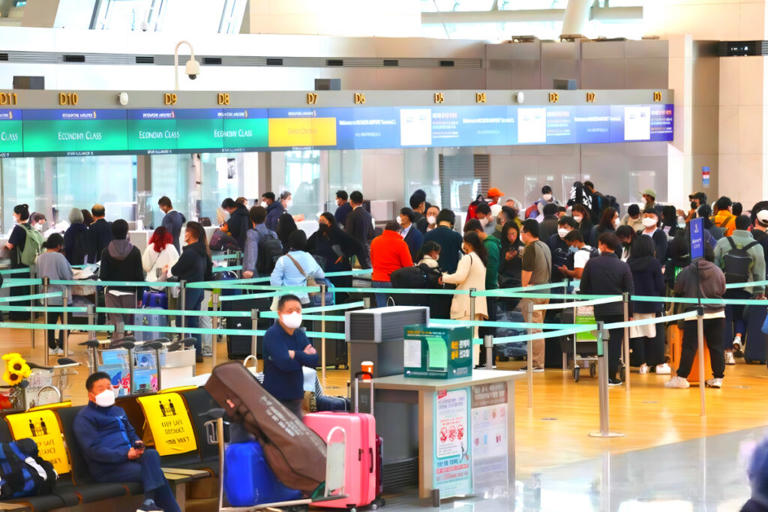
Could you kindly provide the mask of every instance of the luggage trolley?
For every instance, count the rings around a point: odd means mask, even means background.
[[[587,344],[596,346],[597,338],[595,330],[585,332],[572,334],[573,342],[573,377],[575,382],[580,381],[580,363],[586,362],[588,365],[590,377],[595,377],[597,365],[597,349],[594,355],[581,356],[579,350],[578,345],[582,345],[585,349]],[[573,321],[574,325],[595,323],[594,310],[594,306],[575,306],[573,309]]]
[[[201,414],[200,417],[211,418],[204,423],[208,444],[217,445],[219,452],[219,498],[218,511],[223,512],[245,512],[280,509],[294,511],[306,511],[312,503],[346,498],[344,488],[345,474],[346,432],[340,427],[335,427],[327,435],[326,477],[323,495],[319,497],[312,497],[283,502],[265,503],[244,507],[224,506],[224,482],[226,437],[224,416],[226,410],[219,408],[215,408]],[[339,432],[342,438],[342,442],[332,442]]]

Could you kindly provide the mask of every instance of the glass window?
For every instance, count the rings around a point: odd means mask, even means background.
[[[12,209],[16,204],[29,204],[31,212],[38,208],[36,201],[35,160],[42,159],[28,158],[7,158],[0,160],[2,167],[3,191],[3,206],[2,229],[3,233],[9,233],[13,226]]]
[[[283,190],[292,192],[293,206],[290,212],[295,215],[303,215],[313,219],[324,210],[324,200],[323,187],[321,187],[321,152],[316,150],[299,150],[283,152],[285,162],[283,180],[275,179],[274,174],[272,182],[275,194],[279,195]]]
[[[345,150],[339,151],[336,150],[332,151],[328,151],[328,193],[326,197],[327,205],[332,213],[335,212],[335,208],[336,191],[343,190],[349,194],[353,191],[358,190],[362,191],[363,187],[363,178],[362,174],[363,160],[363,155],[362,150]]]
[[[160,226],[164,214],[157,205],[158,200],[163,196],[168,196],[176,209],[190,219],[190,214],[194,206],[194,200],[190,205],[190,196],[188,192],[188,185],[190,165],[190,155],[151,155],[151,194],[146,208],[151,214],[151,228]]]

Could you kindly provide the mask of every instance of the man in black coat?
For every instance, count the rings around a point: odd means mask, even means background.
[[[231,198],[226,198],[221,205],[222,209],[226,210],[230,216],[227,222],[228,230],[232,237],[236,239],[241,250],[244,250],[246,241],[247,231],[250,227],[249,213],[247,208],[242,204],[236,202]]]
[[[92,263],[100,261],[103,251],[113,239],[112,230],[112,223],[105,220],[105,207],[100,204],[95,204],[90,211],[95,221],[88,227],[88,262]]]
[[[626,292],[630,294],[634,292],[633,278],[629,265],[619,259],[615,252],[621,243],[614,233],[607,232],[600,235],[598,242],[599,256],[590,258],[583,271],[580,286],[580,292],[589,295],[621,295]],[[609,386],[620,386],[623,382],[617,377],[624,332],[623,328],[609,329]],[[595,319],[607,323],[624,322],[623,301],[594,305]],[[630,301],[630,318],[632,314]]]
[[[364,251],[366,256],[366,262],[360,261],[362,268],[370,268],[369,246],[374,234],[373,221],[369,212],[362,207],[363,199],[362,193],[358,191],[353,191],[349,197],[353,210],[348,214],[344,228],[345,232],[361,243],[364,247]]]

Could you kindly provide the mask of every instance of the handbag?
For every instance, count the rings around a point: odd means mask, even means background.
[[[313,276],[308,276],[302,267],[297,261],[296,259],[292,257],[289,253],[286,253],[286,256],[292,261],[294,265],[304,277],[307,287],[315,287],[319,285]],[[316,295],[319,299],[320,293],[319,291],[309,293],[310,302],[315,302],[315,297]]]

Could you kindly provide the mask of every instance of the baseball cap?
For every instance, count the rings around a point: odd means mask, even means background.
[[[654,190],[652,189],[646,189],[640,194],[649,196],[655,199],[656,198],[656,194]]]
[[[488,190],[487,195],[489,197],[495,197],[493,198],[501,197],[504,195],[499,189],[495,187],[492,187]]]
[[[759,210],[761,211],[757,212],[756,217],[758,221],[762,226],[767,227],[768,227],[768,210]]]

